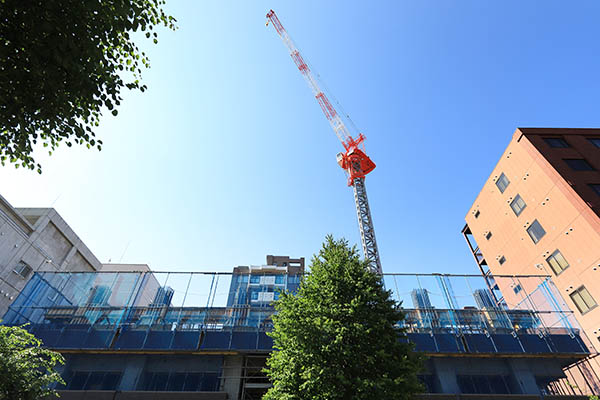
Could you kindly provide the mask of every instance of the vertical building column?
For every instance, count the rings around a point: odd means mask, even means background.
[[[244,357],[235,355],[237,356],[224,356],[221,385],[220,390],[226,392],[229,399],[235,400],[239,398],[240,394],[240,389],[243,371],[243,365]]]
[[[125,365],[122,376],[121,381],[118,387],[118,390],[125,391],[129,391],[136,390],[141,374],[144,369],[146,358],[146,356],[137,356],[129,357],[125,356],[122,360]]]
[[[508,363],[515,379],[517,383],[518,383],[523,394],[539,395],[539,390],[536,382],[535,377],[532,372],[532,366],[528,365],[529,361],[524,359],[509,359]]]
[[[460,392],[457,381],[456,377],[457,365],[453,360],[442,358],[432,357],[433,366],[436,374],[439,380],[441,392],[449,394],[459,394]]]

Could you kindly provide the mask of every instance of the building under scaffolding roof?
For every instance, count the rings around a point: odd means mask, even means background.
[[[40,272],[35,274],[3,318],[5,324],[16,325],[28,323],[27,329],[43,340],[45,346],[60,352],[67,358],[62,373],[67,383],[61,390],[62,399],[77,399],[85,390],[86,396],[110,394],[122,400],[144,393],[145,398],[176,399],[183,392],[196,392],[202,399],[259,399],[270,384],[261,371],[266,357],[272,349],[272,341],[267,334],[272,328],[272,301],[281,290],[296,291],[304,269],[286,265],[237,268],[232,273],[118,272]],[[561,302],[547,276],[495,276],[496,281],[521,283],[523,287],[536,287],[531,293],[522,292],[522,301],[502,307],[481,300],[491,294],[482,276],[389,274],[384,276],[386,287],[392,290],[394,298],[406,305],[417,298],[414,308],[405,308],[406,317],[402,324],[417,350],[429,356],[421,378],[429,393],[546,394],[574,393],[575,389],[567,385],[563,368],[580,362],[588,356],[591,348],[568,308]]]

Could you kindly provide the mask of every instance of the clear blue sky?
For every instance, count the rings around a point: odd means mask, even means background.
[[[103,151],[63,149],[50,158],[43,157],[44,175],[8,167],[0,168],[1,193],[15,206],[54,206],[101,261],[146,263],[159,270],[230,270],[234,265],[263,264],[266,253],[311,258],[328,232],[360,243],[352,193],[334,159],[340,145],[273,28],[265,26],[265,13],[273,7],[286,28],[367,139],[367,151],[378,167],[366,180],[384,272],[478,272],[460,233],[467,211],[518,126],[599,127],[600,3],[593,1],[452,1],[327,2],[203,1],[169,0],[166,9],[178,19],[179,31],[162,30],[158,45],[140,44],[150,55],[152,68],[144,73],[147,93],[127,93],[117,118],[107,113],[98,132],[105,143]]]

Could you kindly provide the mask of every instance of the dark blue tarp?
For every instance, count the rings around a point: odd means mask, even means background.
[[[231,349],[240,350],[256,350],[257,348],[258,336],[258,332],[233,332],[232,335],[231,345]]]
[[[173,331],[148,331],[143,347],[145,349],[169,349],[173,336]]]
[[[519,342],[517,338],[510,334],[492,334],[491,337],[496,346],[499,353],[522,353],[523,351]]]
[[[211,349],[220,350],[227,350],[230,348],[231,334],[229,331],[219,332],[208,331],[204,333],[204,337],[200,347],[200,349],[205,350]]]
[[[587,352],[587,348],[583,345],[577,336],[572,336],[564,334],[559,335],[549,335],[550,342],[555,352],[562,353],[570,353]]]
[[[407,335],[410,341],[415,344],[415,351],[432,352],[437,352],[436,345],[434,339],[430,334],[424,333],[408,333]]]
[[[538,335],[532,334],[519,334],[518,337],[525,350],[526,353],[532,353],[536,354],[541,353],[547,353],[552,352],[544,338],[539,337]]]
[[[172,343],[171,348],[175,350],[197,350],[198,348],[200,336],[200,331],[176,331],[174,334]]]
[[[119,334],[116,340],[113,349],[142,349],[146,336],[147,330],[131,330],[123,329]]]
[[[474,353],[493,353],[496,351],[492,342],[489,337],[483,334],[465,334],[464,337],[466,341],[468,347],[468,351]]]
[[[450,352],[454,353],[459,352],[463,352],[464,348],[462,344],[459,339],[453,334],[447,333],[449,334],[434,334],[435,341],[437,344],[439,352]]]

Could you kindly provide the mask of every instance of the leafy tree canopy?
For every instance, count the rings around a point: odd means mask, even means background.
[[[61,377],[55,370],[56,364],[64,364],[64,358],[58,353],[41,348],[41,341],[21,327],[0,326],[0,399],[21,400],[36,400],[47,395],[55,394],[54,390],[49,389],[49,385],[56,382],[65,384]]]
[[[103,106],[116,115],[123,87],[145,91],[146,87],[140,83],[141,66],[149,67],[148,57],[133,43],[131,33],[146,30],[145,36],[157,43],[157,33],[152,29],[160,24],[175,30],[175,20],[162,10],[163,0],[0,0],[0,164],[10,163],[41,172],[41,166],[32,156],[33,146],[39,141],[52,153],[62,140],[70,147],[73,143],[101,149],[102,141],[97,139],[94,130],[98,125]]]
[[[415,393],[423,390],[415,374],[422,368],[422,357],[414,352],[411,344],[398,340],[404,331],[396,326],[404,317],[399,305],[391,297],[391,293],[384,288],[380,277],[368,271],[367,263],[360,260],[356,247],[350,248],[345,240],[335,240],[329,235],[318,255],[313,258],[310,273],[304,278],[296,295],[283,293],[275,304],[277,314],[273,317],[274,329],[271,334],[276,348],[267,361],[266,371],[274,385],[263,398],[268,400],[399,399],[409,399]]]

